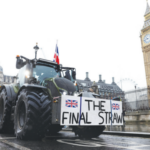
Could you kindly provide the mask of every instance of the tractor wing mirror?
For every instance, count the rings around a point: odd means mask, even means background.
[[[62,67],[62,64],[59,64],[59,68],[61,71]]]
[[[15,57],[17,58],[16,65],[17,70],[18,69],[22,68],[25,64],[25,62],[23,62],[23,60],[19,57]]]
[[[71,77],[68,69],[65,73],[65,78],[71,81]]]
[[[76,79],[76,72],[74,71],[72,71],[72,77],[75,81]]]

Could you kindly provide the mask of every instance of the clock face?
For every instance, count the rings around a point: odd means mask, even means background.
[[[148,34],[144,37],[144,41],[145,43],[149,43],[150,41],[150,34]]]

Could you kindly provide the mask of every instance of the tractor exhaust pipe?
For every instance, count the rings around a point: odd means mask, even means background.
[[[37,59],[37,52],[39,48],[38,45],[38,44],[37,42],[35,48],[34,46],[35,52],[35,56],[34,65],[36,65]]]

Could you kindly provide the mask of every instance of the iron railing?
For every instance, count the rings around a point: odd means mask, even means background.
[[[123,109],[125,109],[126,111],[130,111],[145,110],[150,110],[149,105],[149,100],[147,99],[145,100],[136,101],[128,102],[123,102]]]
[[[124,109],[127,111],[143,110],[148,110],[150,109],[149,105],[150,99],[150,88],[143,88],[141,89],[136,89],[131,91],[125,92],[124,91],[125,96],[124,94],[123,106],[123,110]]]

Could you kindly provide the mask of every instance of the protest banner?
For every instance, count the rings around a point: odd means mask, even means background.
[[[120,101],[116,101],[104,99],[91,98],[87,97],[78,97],[66,95],[63,95],[61,101],[61,125],[79,125],[83,126],[90,125],[123,125],[122,106],[122,102]]]

